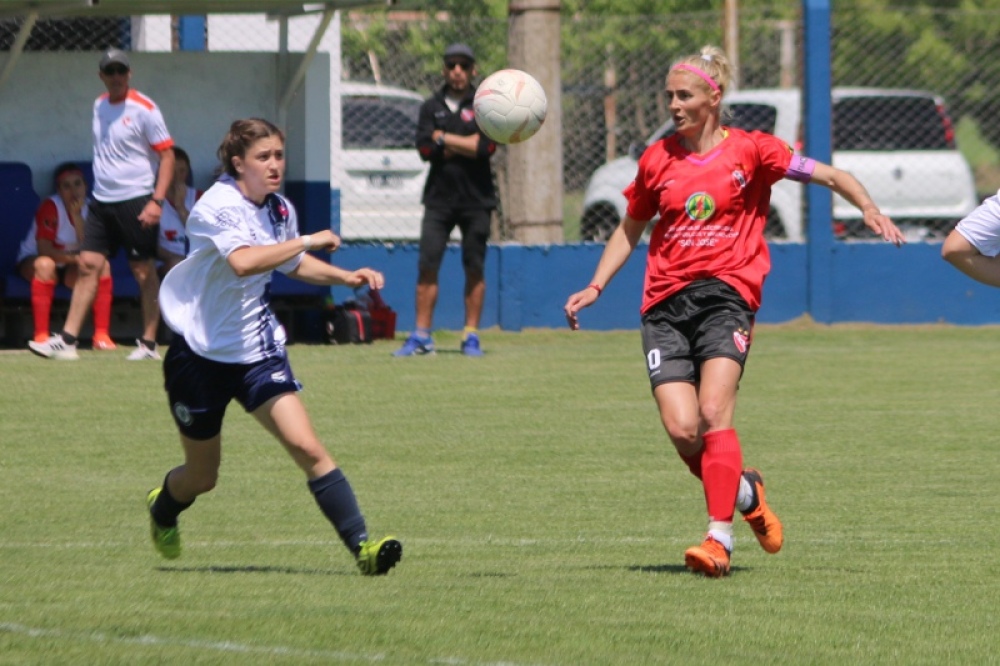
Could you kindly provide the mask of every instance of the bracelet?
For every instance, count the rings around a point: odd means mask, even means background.
[[[300,237],[302,242],[304,251],[308,251],[312,248],[313,244],[311,235],[305,235]]]
[[[603,291],[603,288],[598,285],[594,283],[588,285],[588,288],[591,288],[597,291],[598,297],[600,297]]]

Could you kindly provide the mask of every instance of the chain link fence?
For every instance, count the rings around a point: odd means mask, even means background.
[[[906,228],[911,240],[940,239],[969,210],[1000,187],[1000,64],[988,56],[1000,47],[1000,10],[865,9],[833,6],[833,163],[858,175],[885,212]],[[340,79],[351,82],[334,113],[342,154],[333,155],[332,185],[341,188],[345,237],[402,241],[416,237],[421,209],[419,201],[426,167],[416,160],[411,138],[419,103],[442,83],[440,54],[447,43],[465,41],[476,50],[480,77],[507,65],[508,21],[398,11],[342,14],[337,36],[325,38],[319,48],[336,55]],[[721,13],[708,11],[662,16],[609,16],[584,13],[563,17],[561,66],[564,228],[566,240],[603,239],[622,212],[620,192],[632,177],[635,160],[649,140],[671,131],[662,85],[671,61],[706,44],[722,44]],[[769,130],[809,152],[802,144],[802,25],[798,3],[776,4],[773,9],[740,13],[736,87],[730,92],[731,124]],[[27,50],[97,50],[110,46],[164,50],[177,49],[177,19],[168,17],[38,21],[27,44]],[[290,51],[304,51],[320,19],[318,15],[289,18],[284,36],[278,22],[261,15],[211,16],[205,24],[207,49],[222,51],[277,50],[284,39]],[[774,218],[767,231],[774,239],[803,240],[805,233],[802,186],[785,182],[773,198]],[[835,232],[844,239],[866,237],[855,211],[835,200]],[[0,21],[0,49],[9,49],[19,28],[19,20]],[[511,238],[500,207],[495,239]],[[505,148],[494,159],[499,181],[505,180]],[[386,158],[403,166],[398,172],[385,166]],[[505,197],[518,195],[501,188]]]

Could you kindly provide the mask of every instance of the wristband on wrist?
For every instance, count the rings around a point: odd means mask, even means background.
[[[588,285],[588,288],[594,289],[597,293],[599,298],[603,292],[603,288],[598,285],[594,283]]]
[[[302,242],[304,251],[308,251],[312,248],[313,244],[311,235],[305,235],[300,237]]]

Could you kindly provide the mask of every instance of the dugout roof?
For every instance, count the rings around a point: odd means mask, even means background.
[[[19,16],[36,15],[41,18],[86,17],[99,17],[159,14],[259,13],[294,15],[340,9],[396,4],[393,0],[332,0],[324,2],[308,2],[288,0],[0,0],[0,18]]]

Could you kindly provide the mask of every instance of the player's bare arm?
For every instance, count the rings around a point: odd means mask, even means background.
[[[308,251],[334,251],[340,246],[340,237],[328,229],[312,234],[293,238],[278,244],[255,246],[245,246],[232,251],[226,260],[238,276],[254,275],[273,270],[298,255]]]
[[[626,262],[639,241],[647,223],[643,221],[637,221],[626,215],[609,238],[590,283],[586,288],[571,295],[564,307],[567,322],[571,330],[579,330],[578,312],[591,305],[596,301],[610,281]]]
[[[163,208],[157,202],[165,199],[173,177],[175,158],[172,147],[159,151],[160,160],[155,188],[150,201],[144,207],[138,218],[144,226],[152,226],[159,223]]]
[[[829,165],[817,162],[813,171],[810,182],[825,186],[841,196],[863,213],[863,219],[866,226],[885,240],[899,246],[906,241],[903,234],[888,216],[883,215],[862,184],[853,176],[849,173]]]

